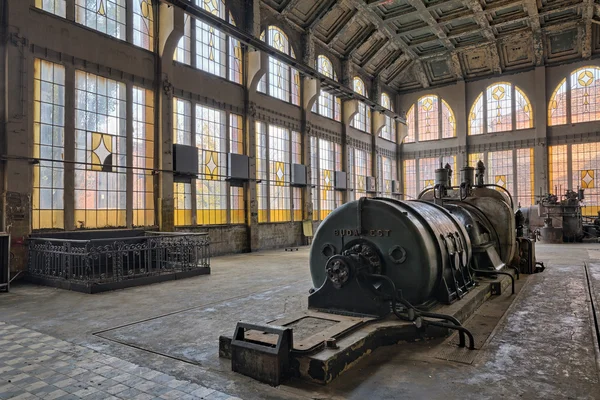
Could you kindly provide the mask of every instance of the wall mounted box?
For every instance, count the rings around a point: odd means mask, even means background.
[[[377,192],[376,179],[375,177],[366,177],[366,192],[370,193],[374,193]]]
[[[347,173],[342,171],[335,171],[334,178],[334,189],[337,190],[346,190],[347,188]]]
[[[198,148],[194,146],[183,145],[179,144],[173,144],[173,169],[175,174],[180,175],[198,175]]]
[[[291,186],[299,187],[303,187],[307,185],[307,167],[302,164],[292,164],[291,175]]]
[[[245,155],[238,154],[232,153],[227,153],[227,179],[235,181],[245,181],[249,180],[249,157]]]
[[[402,189],[400,186],[400,181],[396,180],[392,181],[392,193],[395,194],[400,194],[402,193]]]

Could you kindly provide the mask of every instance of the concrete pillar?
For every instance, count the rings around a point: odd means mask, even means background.
[[[258,213],[258,207],[256,173],[256,123],[257,119],[256,104],[258,95],[256,89],[262,77],[266,74],[268,66],[268,56],[264,53],[254,50],[248,50],[244,56],[244,64],[246,71],[245,80],[245,113],[246,153],[250,159],[250,166],[249,170],[250,178],[246,188],[248,235],[249,250],[258,249],[260,245]]]
[[[307,185],[304,190],[303,197],[304,197],[303,218],[306,220],[312,220],[314,210],[316,205],[312,203],[314,187],[312,189],[312,175],[313,173],[311,163],[312,150],[310,144],[310,137],[312,113],[311,110],[320,95],[320,81],[309,77],[304,77],[302,81],[302,118],[301,122],[302,136],[302,144],[303,164],[307,166]]]
[[[546,71],[544,66],[540,66],[535,68],[534,72],[535,86],[534,98],[532,102],[534,117],[535,134],[534,161],[534,179],[533,188],[535,195],[539,194],[541,188],[542,195],[550,189],[548,179],[548,160],[547,137],[547,113],[546,82]]]
[[[26,261],[26,249],[24,245],[14,243],[23,240],[31,231],[31,200],[33,169],[33,164],[30,160],[33,142],[32,125],[28,116],[32,115],[33,107],[32,103],[34,67],[32,54],[28,50],[27,31],[23,31],[11,25],[6,28],[7,38],[3,63],[4,89],[4,97],[3,128],[2,137],[5,141],[3,151],[9,158],[3,161],[4,169],[2,199],[3,229],[11,234],[13,243],[11,250],[15,257],[12,263],[13,269],[23,269]],[[28,4],[17,2],[10,2],[10,10],[2,16],[12,23],[11,16],[20,14],[27,13]]]
[[[157,102],[158,118],[156,139],[158,156],[158,184],[157,219],[160,229],[164,231],[174,231],[174,207],[173,184],[173,161],[173,86],[169,80],[173,73],[173,55],[180,38],[184,35],[184,13],[182,9],[161,3],[159,7],[159,30],[158,41],[160,62],[156,77],[158,84]]]

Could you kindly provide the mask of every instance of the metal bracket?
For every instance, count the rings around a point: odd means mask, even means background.
[[[493,295],[501,295],[502,291],[501,282],[499,281],[497,282],[492,282],[490,283],[491,293]]]
[[[232,371],[237,372],[273,386],[278,386],[286,378],[290,376],[290,352],[293,346],[293,330],[289,328],[267,325],[260,325],[241,322],[237,322],[235,331],[231,345],[231,349]],[[266,342],[251,341],[246,338],[245,333],[250,330],[257,331],[277,336],[277,340],[274,346],[270,343]]]

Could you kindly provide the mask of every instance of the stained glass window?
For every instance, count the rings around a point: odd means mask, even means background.
[[[192,202],[191,183],[174,183],[174,226],[187,226],[192,225]]]
[[[126,158],[127,150],[126,127],[126,84],[81,71],[76,71],[75,116],[75,205],[75,220],[78,227],[93,228],[126,226]]]
[[[372,167],[371,166],[371,153],[367,151],[358,149],[354,149],[354,189],[356,201],[357,200],[367,195],[366,177],[371,176]]]
[[[412,159],[408,160],[403,160],[403,177],[404,189],[402,197],[405,200],[416,199],[418,194],[417,189],[416,160]]]
[[[132,109],[133,113],[133,138],[132,142],[133,164],[133,226],[149,226],[154,225],[154,185],[152,172],[154,167],[154,92],[143,88],[133,87],[133,105]]]
[[[570,85],[571,87],[571,122],[574,123],[596,121],[600,119],[600,85],[599,81],[600,75],[600,68],[596,67],[585,67],[577,70],[571,73]]]
[[[415,141],[415,107],[411,106],[406,115],[406,121],[408,134],[407,135],[404,139],[404,143],[414,143]]]
[[[310,137],[311,159],[311,184],[313,189],[312,192],[313,218],[313,220],[318,221],[320,217],[320,213],[319,209],[320,205],[319,200],[319,187],[320,181],[318,145],[318,139],[313,136]]]
[[[270,222],[282,222],[291,220],[290,209],[291,209],[290,192],[290,131],[284,128],[272,125],[269,125],[269,175],[270,180],[269,197]]]
[[[232,37],[229,37],[229,80],[239,84],[243,83],[242,82],[242,49],[240,41]],[[235,26],[235,22],[232,17],[230,12],[229,19],[230,23]]]
[[[472,135],[501,132],[532,128],[533,126],[533,112],[531,104],[525,93],[519,88],[507,82],[500,82],[487,87],[485,91],[479,94],[472,106],[469,115],[469,134]],[[517,123],[513,125],[513,117]]]
[[[65,108],[65,68],[61,65],[38,59],[35,59],[34,70],[34,138],[33,157],[40,160],[38,164],[34,165],[32,211],[32,229],[57,228],[64,228],[64,142]]]
[[[369,133],[371,132],[371,111],[369,107],[365,104],[361,102],[358,102],[358,113],[354,117],[351,126],[359,130]],[[361,78],[357,77],[353,77],[353,90],[357,93],[363,96],[368,97],[366,90],[365,85]]]
[[[488,120],[487,125],[488,133],[508,131],[512,130],[512,88],[510,83],[498,83],[488,87],[486,91]]]
[[[35,6],[43,10],[64,18],[66,17],[66,0],[35,0]]]
[[[325,91],[321,90],[314,109],[321,115],[339,121],[341,120],[340,108],[341,104],[337,97]],[[317,59],[317,70],[324,75],[332,79],[337,81],[337,76],[333,68],[331,61],[325,55],[319,55]]]
[[[439,138],[439,104],[437,96],[425,96],[420,98],[417,105],[418,115],[418,127],[417,125],[419,141],[435,140]]]
[[[335,206],[334,178],[335,164],[335,150],[334,143],[323,139],[319,139],[319,161],[320,179],[319,183],[320,193],[320,220],[324,219],[329,213],[334,210]]]
[[[133,44],[149,50],[153,50],[154,42],[154,16],[152,4],[152,0],[133,0]]]
[[[244,188],[238,187],[230,186],[230,223],[235,224],[241,224],[245,223],[245,213],[244,192]],[[230,133],[229,137],[230,143],[230,152],[237,154],[244,154],[243,129],[243,116],[231,113],[230,116],[230,122],[229,127]]]
[[[226,147],[227,137],[225,112],[196,104],[195,113],[195,139],[195,143],[199,150],[199,166],[200,178],[196,180],[196,221],[197,225],[227,224],[227,184],[225,180],[226,170]]]
[[[517,130],[522,129],[528,129],[533,127],[533,112],[532,107],[524,92],[519,88],[515,86],[515,105],[516,127]]]
[[[415,105],[411,106],[407,114],[406,124],[407,123],[408,134],[403,143],[413,143],[417,137],[419,141],[427,141],[456,137],[456,123],[453,111],[447,102],[435,95],[427,95],[420,98]]]
[[[184,34],[180,39],[174,54],[174,61],[189,65],[201,70],[229,80],[238,84],[242,84],[242,50],[241,43],[237,39],[230,37],[220,30],[202,21],[185,14]],[[230,24],[235,25],[232,15],[227,10],[223,0],[196,0],[196,4],[200,7],[223,20],[228,20]],[[194,47],[196,52],[192,53],[192,29],[195,37]]]
[[[498,185],[506,189],[514,195],[513,184],[513,151],[510,150],[503,151],[489,152],[487,155],[487,163],[486,165],[487,179],[486,183]]]
[[[458,186],[458,180],[460,172],[457,169],[456,158],[457,157],[452,155],[450,156],[445,156],[441,157],[441,164],[444,168],[447,164],[449,164],[452,170],[452,175],[451,179],[452,183],[452,186]]]
[[[534,152],[533,148],[528,148],[524,149],[516,149],[517,170],[515,171],[516,175],[516,191],[515,206],[518,207],[520,206],[525,207],[536,204],[534,196],[535,192],[534,173]]]
[[[187,65],[191,65],[191,17],[187,14],[183,17],[185,18],[184,27],[184,35],[180,39],[178,43],[177,47],[174,53],[174,60]]]
[[[382,129],[380,133],[380,137],[384,138],[384,139],[396,142],[396,124],[395,120],[390,117],[386,115],[385,118],[385,125]],[[381,93],[381,105],[388,110],[393,111],[392,103],[390,97],[385,93]]]
[[[174,119],[173,124],[174,128],[173,135],[173,143],[187,145],[191,145],[192,143],[191,109],[191,102],[174,97],[173,100]]]
[[[269,56],[268,73],[260,80],[257,90],[264,93],[268,90],[269,95],[281,100],[297,105],[300,105],[300,75],[298,71],[284,63],[273,57]],[[281,52],[295,58],[294,52],[289,42],[287,35],[279,28],[275,26],[269,26],[266,31],[261,34],[261,40],[266,41],[267,44]]]
[[[268,186],[269,184],[267,178],[267,139],[266,124],[258,121],[255,124],[256,146],[256,174],[257,182],[256,186],[258,207],[258,222],[268,222]]]
[[[379,156],[379,160],[378,164],[379,172],[378,176],[379,186],[379,191],[381,196],[385,197],[392,198],[392,181],[395,180],[396,175],[395,166],[395,160],[389,157],[383,156]]]
[[[588,216],[597,216],[600,209],[600,184],[596,181],[600,173],[600,143],[588,143],[584,144],[575,144],[571,145],[572,157],[572,185],[575,190],[578,186],[585,190],[585,198],[583,202],[582,214]]]
[[[292,153],[291,151],[292,159],[292,163],[297,164],[302,164],[302,137],[301,133],[296,131],[291,131],[292,139]],[[302,188],[298,187],[292,187],[293,197],[293,221],[301,221],[303,218],[303,216]]]
[[[484,104],[483,93],[480,93],[473,104],[470,111],[469,116],[469,135],[478,135],[484,133],[484,119],[483,112]]]
[[[469,166],[476,168],[478,162],[481,161],[485,163],[485,155],[482,151],[481,153],[470,153],[468,157]]]
[[[435,157],[433,158],[421,158],[418,160],[419,188],[418,186],[419,191],[426,189],[433,188],[435,184],[435,170],[439,168],[441,162],[439,157]]]
[[[126,0],[75,0],[75,21],[88,27],[119,39],[125,39],[126,35]]]
[[[456,136],[456,122],[454,114],[450,106],[442,98],[442,105],[441,109],[442,115],[442,138],[451,138]]]
[[[549,160],[549,180],[550,192],[556,195],[561,195],[569,188],[568,165],[568,145],[557,145],[555,146],[549,146],[548,150]]]
[[[565,77],[561,82],[556,88],[552,94],[549,102],[548,109],[548,125],[551,126],[558,125],[562,125],[567,123],[567,81]]]

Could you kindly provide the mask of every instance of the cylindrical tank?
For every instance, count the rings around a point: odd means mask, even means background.
[[[313,284],[316,289],[320,288],[327,278],[326,266],[331,256],[343,254],[359,244],[369,247],[369,254],[376,253],[379,259],[369,261],[373,267],[371,273],[384,274],[392,280],[404,298],[414,304],[421,304],[435,297],[438,288],[446,282],[454,282],[453,271],[469,264],[472,254],[470,239],[464,225],[446,209],[433,203],[421,201],[400,201],[388,199],[364,199],[345,204],[333,211],[321,224],[315,233],[310,253],[310,267]]]

